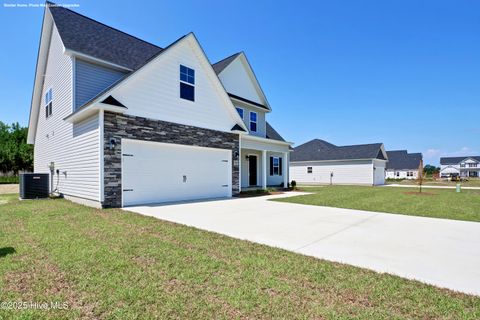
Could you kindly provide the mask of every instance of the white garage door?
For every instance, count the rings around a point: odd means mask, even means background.
[[[122,144],[122,196],[124,206],[176,201],[225,197],[231,196],[231,150],[198,147],[123,139]]]

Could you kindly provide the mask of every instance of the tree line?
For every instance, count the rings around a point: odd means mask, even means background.
[[[27,138],[28,128],[20,126],[18,122],[11,125],[6,124],[0,121],[0,172],[18,174],[19,171],[33,171],[33,146],[26,143]]]

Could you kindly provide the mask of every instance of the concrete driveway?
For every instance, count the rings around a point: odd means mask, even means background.
[[[480,223],[418,217],[344,209],[275,202],[268,199],[297,195],[302,193],[290,193],[274,196],[221,200],[178,204],[128,207],[124,209],[145,215],[231,236],[320,258],[349,264],[374,270],[380,272],[384,272],[467,293],[480,295]]]

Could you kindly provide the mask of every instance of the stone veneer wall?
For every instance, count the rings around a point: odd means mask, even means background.
[[[178,144],[215,148],[228,149],[232,150],[232,158],[236,154],[240,155],[239,144],[239,137],[237,134],[207,129],[162,121],[127,115],[105,112],[104,115],[104,201],[101,205],[106,208],[111,207],[121,207],[122,203],[121,166],[122,161],[121,148],[122,138]],[[239,190],[239,163],[238,159],[232,159],[232,194],[238,194]],[[112,150],[109,147],[110,138],[115,138],[116,142],[116,147]]]

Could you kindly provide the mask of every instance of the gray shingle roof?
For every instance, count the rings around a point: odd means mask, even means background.
[[[295,148],[291,156],[291,161],[314,161],[337,160],[369,159],[378,159],[381,152],[382,143],[356,145],[342,146],[337,146],[320,139],[314,139]]]
[[[135,71],[157,56],[165,49],[145,41],[80,14],[51,2],[47,2],[50,11],[63,43],[67,49],[115,64]],[[231,62],[242,53],[238,52],[212,65],[213,69],[217,74],[224,70]],[[110,89],[131,75],[134,72],[130,72],[113,84],[101,92],[94,98],[85,103],[82,107],[87,105],[96,98]],[[268,107],[246,99],[229,93],[231,97],[253,104],[268,110]],[[183,37],[174,42],[179,41]]]
[[[241,54],[241,52],[238,52],[222,60],[221,60],[214,64],[212,66],[215,72],[218,74],[224,70],[231,62]]]
[[[421,153],[408,153],[407,150],[395,150],[393,151],[387,151],[388,161],[386,168],[394,170],[411,169],[416,169],[420,166],[420,161],[423,157]]]
[[[63,42],[66,48],[81,53],[112,63],[134,70],[141,66],[152,57],[164,49],[162,48],[99,22],[63,7],[47,2],[50,6],[51,13]],[[226,68],[241,52],[238,52],[212,65],[214,71],[218,74]]]
[[[281,135],[267,122],[266,123],[266,137],[269,139],[281,141],[285,141]]]
[[[263,109],[269,110],[267,109],[269,108],[264,105],[248,99],[241,97],[231,93],[227,92],[227,93],[231,99],[232,98],[248,103]]]
[[[125,33],[89,18],[63,7],[51,4],[49,8],[64,45],[68,49],[119,65],[134,70],[142,65],[153,56],[162,50],[162,48]]]
[[[476,160],[480,162],[480,156],[465,156],[463,157],[441,157],[440,160],[440,164],[443,165],[450,165],[457,164],[464,160],[468,158],[471,158]]]

